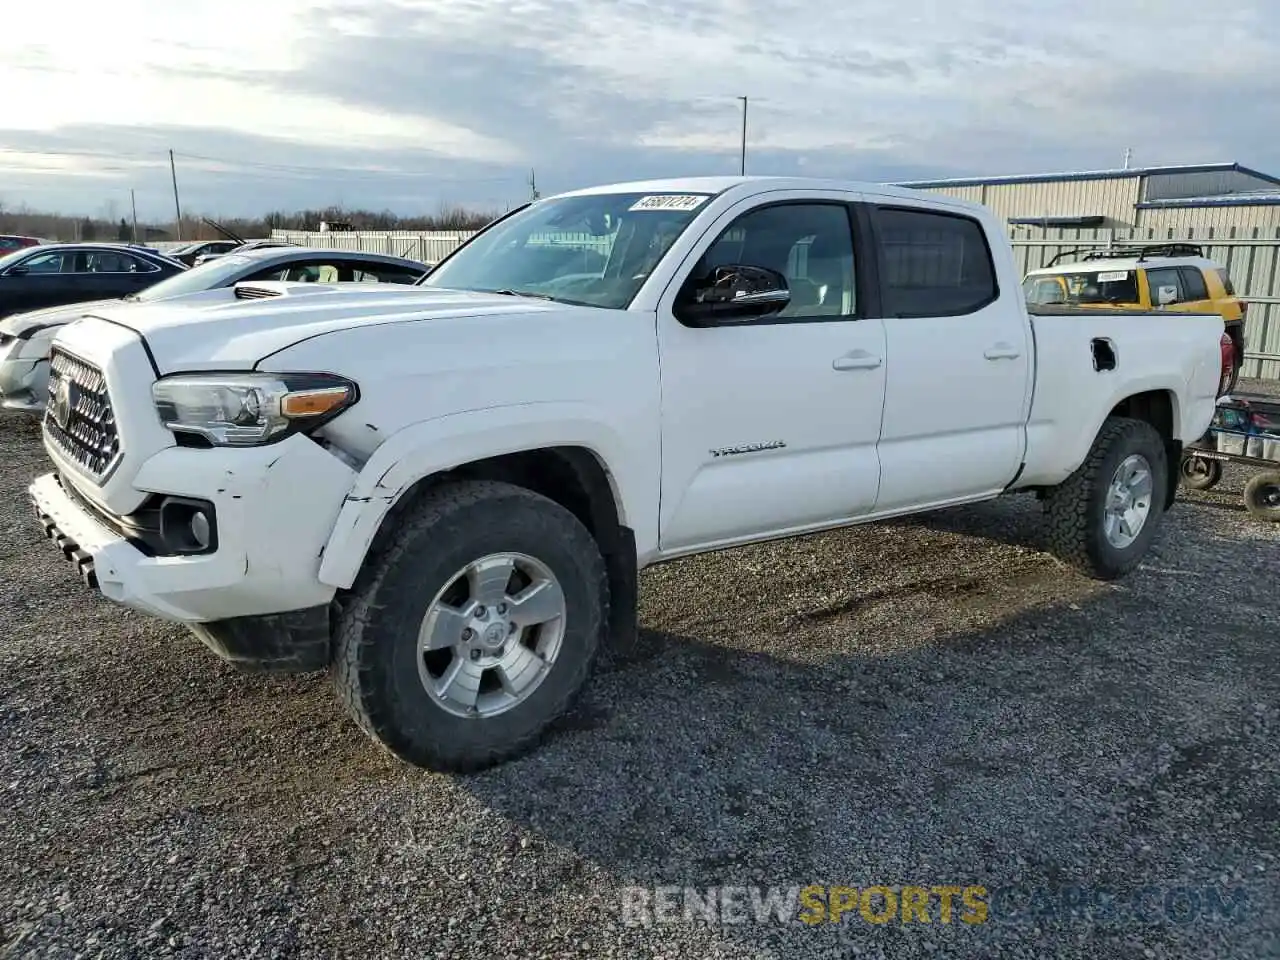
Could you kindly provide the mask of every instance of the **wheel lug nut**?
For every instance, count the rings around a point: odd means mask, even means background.
[[[473,630],[469,627],[462,630],[462,638],[464,641],[468,641],[474,638],[475,634]]]
[[[474,612],[474,616],[478,618],[482,618],[486,616],[487,612],[485,607],[481,606],[477,606]]]
[[[504,603],[499,603],[496,608],[496,612],[500,615],[505,615],[507,611],[507,605]]]
[[[482,654],[481,649],[475,648],[470,651],[470,659],[473,661],[477,661],[481,658]]]

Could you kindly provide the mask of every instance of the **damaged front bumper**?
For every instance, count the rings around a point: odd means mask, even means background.
[[[40,525],[87,582],[109,599],[136,610],[190,627],[224,657],[238,661],[298,659],[286,649],[288,637],[305,638],[302,646],[317,647],[319,626],[336,590],[318,579],[321,556],[355,474],[352,469],[306,437],[296,436],[268,446],[242,449],[170,447],[146,460],[131,484],[149,495],[143,507],[128,516],[115,516],[92,499],[93,487],[53,472],[39,478],[28,488]]]

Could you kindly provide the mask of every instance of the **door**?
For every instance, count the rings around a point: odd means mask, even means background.
[[[32,267],[30,277],[38,279],[32,290],[33,308],[56,307],[96,299],[97,295],[88,272],[86,253],[69,248],[47,264],[42,263]]]
[[[34,284],[30,277],[31,256],[7,267],[0,275],[0,317],[24,312],[30,309]],[[48,253],[38,256],[47,257]]]
[[[882,476],[876,513],[939,504],[1000,492],[1015,476],[1022,462],[1032,369],[1029,325],[1019,287],[1013,281],[1002,291],[984,225],[970,216],[896,202],[873,209],[888,364],[884,417],[879,446]]]
[[[757,198],[730,209],[713,224],[658,304],[662,405],[661,550],[671,552],[833,524],[868,513],[875,503],[880,473],[876,450],[885,385],[885,347],[882,321],[865,317],[860,291],[865,273],[855,255],[852,195],[833,192],[825,200],[781,191],[765,206]],[[791,299],[781,313],[696,327],[676,317],[713,269],[729,265],[766,267],[784,275]]]

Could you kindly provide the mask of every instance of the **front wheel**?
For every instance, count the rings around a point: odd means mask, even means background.
[[[339,616],[333,672],[337,692],[359,725],[396,756],[414,765],[444,771],[475,771],[531,750],[552,722],[567,711],[585,684],[597,654],[607,619],[608,595],[605,564],[594,538],[573,514],[550,499],[504,482],[467,482],[440,487],[403,520],[389,543],[367,562]]]
[[[1146,553],[1164,512],[1168,465],[1164,441],[1149,423],[1129,418],[1111,417],[1106,420],[1083,464],[1061,484],[1047,491],[1044,501],[1048,521],[1048,539],[1052,551],[1067,564],[1096,579],[1113,580],[1132,572]]]
[[[1280,522],[1280,471],[1268,471],[1254,475],[1246,484],[1243,493],[1244,504],[1249,513],[1256,518],[1272,522]]]

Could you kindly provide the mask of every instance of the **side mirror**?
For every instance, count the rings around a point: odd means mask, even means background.
[[[5,271],[5,276],[26,276],[29,272],[29,268],[24,265],[17,265]]]
[[[705,326],[727,321],[743,321],[773,315],[785,309],[791,299],[785,276],[775,270],[756,266],[733,264],[713,268],[707,276],[689,278],[677,304],[676,312],[680,320],[692,326]]]
[[[1177,302],[1178,296],[1178,286],[1169,285],[1159,287],[1158,294],[1158,305],[1162,306]]]

